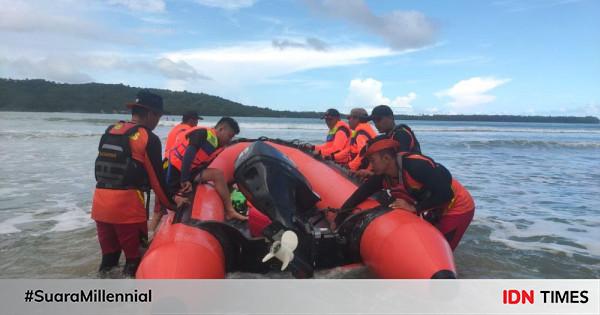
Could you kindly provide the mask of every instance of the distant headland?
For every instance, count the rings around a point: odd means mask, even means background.
[[[124,104],[134,99],[137,92],[140,88],[127,86],[122,84],[104,84],[96,83],[74,84],[57,83],[39,79],[22,80],[6,79],[0,79],[0,111],[61,112],[108,113],[123,112]],[[150,89],[164,97],[166,111],[171,114],[180,114],[189,110],[197,110],[201,115],[212,116],[309,118],[320,118],[323,112],[307,111],[287,111],[275,110],[263,107],[245,105],[216,96],[203,93],[179,92],[162,89]],[[403,120],[451,121],[521,122],[560,123],[584,123],[599,124],[600,120],[596,117],[590,116],[583,117],[565,116],[526,116],[504,115],[397,115],[396,118]]]

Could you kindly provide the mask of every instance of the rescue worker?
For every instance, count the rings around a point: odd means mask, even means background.
[[[348,118],[348,122],[349,126],[352,130],[348,146],[340,152],[335,155],[335,161],[346,166],[353,171],[357,171],[361,165],[363,157],[359,154],[361,150],[368,141],[378,136],[373,128],[369,123],[369,117],[367,111],[361,107],[352,109]]]
[[[176,139],[174,147],[171,151],[169,156],[168,185],[170,190],[180,196],[184,196],[192,191],[192,182],[198,183],[212,181],[223,202],[225,210],[225,219],[231,219],[246,220],[247,218],[235,211],[232,205],[230,195],[224,175],[222,171],[218,169],[207,168],[208,164],[221,152],[223,147],[228,144],[233,137],[240,132],[238,124],[233,118],[227,117],[223,117],[217,123],[214,128],[198,127],[192,128],[184,132]]]
[[[320,145],[314,146],[314,153],[320,155],[326,159],[336,160],[336,155],[346,148],[348,146],[351,133],[350,127],[345,122],[341,120],[341,114],[335,109],[332,108],[327,110],[321,119],[324,119],[329,129],[325,143]]]
[[[175,143],[176,137],[183,132],[198,125],[199,120],[203,120],[203,118],[199,116],[196,111],[189,111],[184,113],[182,117],[182,122],[171,129],[168,134],[165,147],[164,154],[164,158],[168,160],[169,152],[173,147]]]
[[[148,231],[147,221],[148,217],[148,205],[144,193],[152,189],[160,203],[171,209],[176,209],[176,206],[168,195],[163,175],[161,161],[161,141],[152,131],[156,127],[163,112],[163,101],[160,96],[142,89],[137,95],[136,101],[126,105],[131,109],[132,117],[130,122],[122,121],[108,127],[100,141],[98,156],[95,163],[95,175],[97,183],[93,198],[91,217],[96,221],[97,233],[102,253],[102,260],[98,271],[105,272],[118,265],[121,251],[125,252],[126,261],[123,271],[127,276],[134,276],[142,255],[140,248],[147,241]],[[183,198],[178,198],[177,202],[183,202]]]
[[[400,146],[400,151],[407,152],[421,153],[420,145],[411,128],[404,124],[395,125],[394,114],[391,108],[386,105],[377,105],[372,111],[368,119],[373,121],[377,130],[381,133],[398,142]],[[363,178],[372,175],[372,172],[366,168],[368,168],[368,159],[363,159],[358,171],[355,172],[356,175]]]
[[[422,216],[439,230],[444,236],[454,251],[473,218],[475,207],[474,201],[469,193],[450,173],[443,165],[437,163],[430,158],[417,153],[399,151],[400,144],[384,135],[376,138],[367,145],[366,156],[369,160],[374,175],[370,176],[351,196],[343,205],[342,209],[352,209],[376,192],[382,189],[389,189],[391,196],[396,199],[388,206],[392,208],[397,208],[415,213]]]
[[[175,143],[176,138],[185,131],[198,125],[198,121],[204,119],[200,117],[196,111],[189,111],[183,114],[181,123],[173,127],[169,132],[167,136],[165,148],[164,152],[163,165],[163,170],[166,174],[168,167],[168,159],[169,153]],[[156,200],[154,208],[154,213],[151,219],[150,226],[150,231],[155,231],[161,219],[167,212],[166,208],[160,206],[160,202]]]
[[[400,146],[399,150],[402,152],[406,152],[421,153],[420,145],[411,128],[404,124],[395,125],[394,114],[391,108],[386,105],[378,105],[373,109],[370,118],[374,122],[375,126],[380,133],[385,134],[398,142]]]

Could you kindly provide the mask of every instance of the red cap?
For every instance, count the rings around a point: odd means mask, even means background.
[[[400,148],[400,144],[396,141],[391,139],[382,139],[371,144],[367,144],[367,147],[365,155],[367,157],[377,152],[388,149],[392,149],[397,150]]]

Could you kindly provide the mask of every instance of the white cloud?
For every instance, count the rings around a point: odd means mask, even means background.
[[[452,100],[447,104],[456,109],[462,109],[484,104],[489,103],[495,100],[495,96],[486,94],[492,90],[510,81],[510,79],[498,79],[491,77],[475,77],[460,81],[450,88],[436,93],[437,96],[441,98],[448,97]]]
[[[0,31],[20,33],[57,33],[76,37],[91,38],[98,39],[104,35],[98,26],[80,17],[62,15],[52,8],[44,4],[33,2],[6,1],[0,0]]]
[[[73,83],[85,83],[93,81],[92,77],[80,68],[70,60],[56,57],[51,57],[40,60],[34,61],[22,58],[14,60],[5,59],[0,57],[0,76],[18,79],[28,79],[41,78],[53,81]]]
[[[16,1],[0,0],[0,33],[2,41],[0,51],[7,50],[16,47],[19,53],[23,53],[22,46],[38,46],[54,52],[60,50],[76,41],[80,50],[89,46],[91,42],[98,43],[103,45],[112,44],[131,44],[138,41],[124,34],[123,30],[114,31],[98,22],[89,9],[85,5],[89,2],[85,1],[57,0],[52,2],[35,0],[29,1]],[[39,48],[34,51],[39,53]]]
[[[166,5],[164,0],[108,0],[108,3],[112,5],[116,5],[125,7],[132,11],[153,12],[161,12],[165,11]]]
[[[146,57],[125,57],[114,54],[97,54],[93,55],[70,55],[52,56],[39,59],[28,59],[24,58],[14,59],[0,58],[0,76],[22,79],[27,78],[41,78],[53,81],[71,83],[94,82],[92,74],[98,71],[113,73],[124,72],[131,73],[131,72],[154,76],[177,81],[184,81],[211,80],[206,76],[200,73],[191,66],[183,61],[174,61],[167,58],[150,59]]]
[[[202,5],[210,7],[214,7],[229,10],[234,10],[253,6],[258,0],[196,0],[196,2]]]
[[[346,100],[346,107],[361,107],[369,109],[381,104],[389,105],[393,109],[395,113],[406,113],[412,111],[412,105],[411,104],[417,97],[416,93],[412,92],[405,96],[398,96],[392,100],[389,98],[384,96],[382,91],[383,83],[372,78],[367,78],[365,79],[352,79],[349,86],[349,93]]]
[[[317,50],[305,47],[288,47],[284,49],[280,49],[268,41],[258,41],[256,42],[248,42],[226,47],[190,50],[167,53],[163,56],[174,61],[184,61],[212,78],[218,84],[232,86],[250,85],[289,74],[307,70],[364,63],[373,58],[393,55],[395,53],[387,48],[367,46],[343,47],[331,47],[326,50]]]
[[[160,58],[154,63],[161,74],[168,78],[175,79],[183,80],[196,79],[210,79],[206,76],[202,75],[194,68],[184,61],[179,61],[175,62],[167,58]]]
[[[417,97],[416,93],[412,92],[405,96],[399,96],[395,98],[395,99],[391,101],[390,106],[394,109],[396,108],[400,110],[404,110],[407,111],[412,110],[412,108],[411,104]]]
[[[403,11],[397,10],[387,14],[379,16],[370,10],[366,3],[362,0],[304,0],[307,4],[319,13],[332,16],[356,25],[384,39],[393,48],[397,50],[404,50],[424,47],[430,44],[434,39],[436,28],[433,22],[428,19],[425,15],[417,11]]]

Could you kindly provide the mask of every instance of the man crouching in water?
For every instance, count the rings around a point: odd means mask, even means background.
[[[222,171],[218,169],[206,168],[222,150],[240,130],[238,124],[233,118],[227,117],[223,117],[217,123],[214,128],[200,127],[190,128],[178,137],[168,159],[170,165],[168,171],[167,179],[170,190],[180,196],[186,195],[192,191],[192,181],[198,183],[212,181],[217,192],[221,198],[224,206],[226,219],[232,219],[245,220],[248,218],[235,211],[231,201],[230,195],[224,175]]]
[[[342,209],[352,209],[376,192],[382,189],[389,189],[391,196],[396,199],[388,206],[412,212],[423,217],[437,228],[444,236],[454,251],[473,218],[475,206],[473,199],[469,193],[450,173],[443,165],[437,163],[430,158],[417,153],[399,152],[399,143],[384,135],[372,140],[367,146],[365,155],[369,161],[374,175],[369,177],[351,196],[343,205]]]

